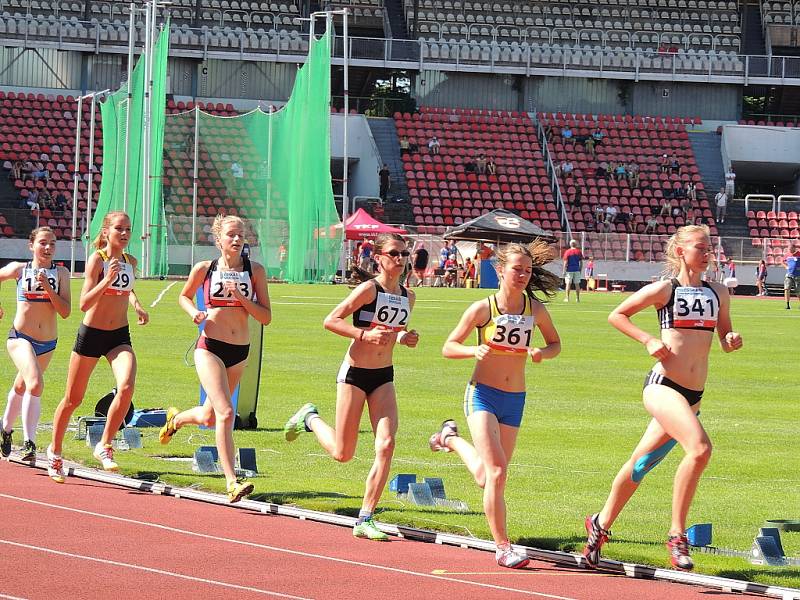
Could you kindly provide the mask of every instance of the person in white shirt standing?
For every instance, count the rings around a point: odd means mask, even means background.
[[[729,164],[728,168],[725,174],[725,192],[729,198],[733,198],[735,190],[735,183],[736,175],[732,166]]]
[[[715,196],[716,212],[716,216],[715,221],[718,223],[724,223],[726,213],[727,205],[728,195],[725,187],[721,187],[719,192]]]

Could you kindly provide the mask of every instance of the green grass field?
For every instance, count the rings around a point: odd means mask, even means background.
[[[649,419],[641,403],[641,384],[652,363],[644,349],[607,325],[606,316],[621,297],[615,294],[584,295],[581,305],[563,303],[560,296],[548,306],[562,339],[562,353],[557,359],[528,367],[528,404],[511,470],[507,494],[511,538],[541,548],[579,551],[584,540],[583,517],[601,508],[616,470],[625,461]],[[782,302],[735,297],[732,308],[734,327],[744,336],[744,350],[730,355],[713,346],[702,418],[714,444],[714,455],[702,480],[690,516],[690,522],[712,522],[715,546],[747,551],[764,519],[800,518],[797,358],[800,310],[785,311]],[[266,331],[257,431],[236,431],[236,445],[256,448],[261,475],[255,479],[257,498],[355,516],[372,456],[371,434],[365,417],[355,460],[341,466],[326,456],[309,433],[290,445],[281,436],[282,423],[304,402],[315,401],[326,419],[332,420],[335,406],[335,377],[348,341],[323,330],[322,318],[349,290],[344,286],[276,285],[271,287],[274,319]],[[490,538],[481,507],[481,493],[454,454],[431,454],[426,440],[444,418],[455,417],[467,435],[460,402],[473,362],[444,360],[439,350],[467,303],[486,295],[484,290],[420,289],[412,323],[422,336],[417,350],[398,347],[394,358],[401,420],[393,471],[443,477],[449,496],[467,502],[471,510],[465,514],[421,508],[402,502],[387,490],[379,507],[379,520]],[[131,329],[139,364],[135,404],[138,408],[189,407],[197,403],[198,387],[194,369],[183,362],[197,330],[176,304],[181,284],[176,284],[152,310],[150,325]],[[663,542],[669,524],[672,478],[681,453],[679,448],[648,476],[615,525],[606,557],[666,567],[668,561]],[[167,461],[160,457],[190,457],[198,445],[213,444],[213,432],[187,428],[179,432],[170,446],[159,446],[156,430],[144,430],[144,449],[118,454],[124,474],[156,473],[164,481],[222,491],[225,482],[219,477],[193,474],[189,461]],[[700,572],[800,588],[800,569],[759,568],[742,559],[699,554],[695,558]],[[81,315],[76,307],[71,318],[60,326],[61,340],[47,377],[41,423],[48,423],[63,392],[67,363]],[[114,385],[109,368],[100,363],[78,416],[90,413],[97,399]],[[88,447],[67,434],[65,457],[93,464]],[[141,300],[149,306],[168,283],[153,281],[136,284]],[[800,556],[800,532],[782,536],[787,555]],[[0,294],[10,328],[13,309],[13,286],[6,284]],[[7,358],[0,361],[4,391],[11,382],[12,365]],[[652,309],[636,319],[652,332],[658,328]],[[79,282],[73,282],[73,305],[77,306]],[[39,446],[47,445],[50,432],[41,432]]]

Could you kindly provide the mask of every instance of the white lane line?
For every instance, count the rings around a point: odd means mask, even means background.
[[[0,599],[9,600],[27,600],[27,599],[19,597],[7,595],[0,593]]]
[[[229,588],[237,590],[253,592],[265,595],[296,600],[312,600],[305,597],[297,596],[256,588],[182,574],[119,561],[114,561],[90,556],[71,553],[43,547],[0,539],[0,543],[36,551],[109,565],[126,568],[173,577],[190,581]]]
[[[228,543],[299,556],[363,567],[380,571],[391,572],[427,579],[432,579],[464,584],[468,586],[518,593],[524,595],[561,600],[577,600],[572,598],[544,593],[489,584],[398,568],[300,551],[213,535],[142,521],[58,505],[16,496],[0,493],[0,498],[4,498],[45,507],[116,521],[148,527],[199,538]]]
[[[150,308],[154,308],[160,301],[163,297],[172,287],[178,283],[178,281],[173,281],[162,290],[157,297],[150,306]]]

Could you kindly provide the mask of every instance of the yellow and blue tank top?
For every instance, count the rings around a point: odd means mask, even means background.
[[[524,303],[525,307],[522,314],[506,314],[501,312],[497,304],[496,294],[487,299],[490,310],[490,317],[487,322],[477,328],[478,344],[485,344],[491,347],[494,352],[505,354],[525,353],[531,347],[535,326],[535,319],[533,315],[533,300],[528,294],[524,294]]]
[[[134,288],[134,273],[129,254],[123,253],[120,262],[120,270],[111,285],[104,291],[104,295],[124,296],[128,296]],[[98,255],[103,259],[103,269],[101,277],[105,277],[108,269],[110,258],[103,250],[98,250]]]

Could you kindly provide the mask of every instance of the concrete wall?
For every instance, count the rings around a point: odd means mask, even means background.
[[[350,167],[348,197],[365,196],[377,197],[379,193],[379,185],[377,173],[380,168],[378,151],[365,115],[349,115],[347,119],[348,137],[348,154],[350,158]],[[343,158],[343,152],[344,114],[333,114],[331,118],[331,158]]]
[[[737,174],[737,183],[743,179],[758,181],[794,181],[800,171],[800,131],[792,128],[759,126],[724,125],[721,149],[723,165],[733,164]]]

